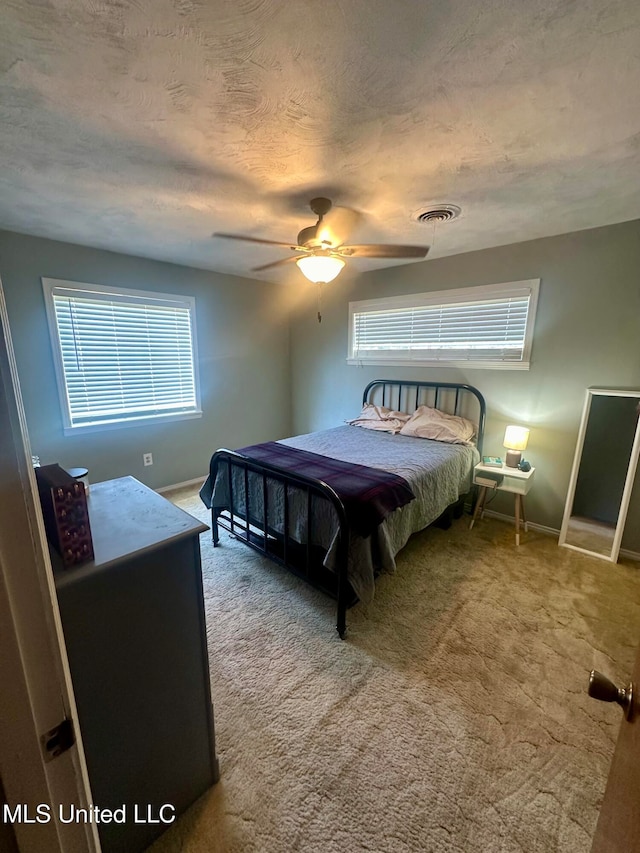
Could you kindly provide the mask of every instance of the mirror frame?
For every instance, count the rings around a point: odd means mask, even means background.
[[[640,390],[588,388],[586,394],[566,501],[562,525],[559,538],[559,545],[567,548],[612,562],[617,563],[636,471],[640,454],[640,416],[637,422],[615,531],[611,553],[607,555],[569,544],[566,539],[576,489],[578,473],[580,465],[592,400],[594,396],[614,396],[636,398],[640,401]]]

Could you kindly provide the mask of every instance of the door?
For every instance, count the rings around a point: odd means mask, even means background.
[[[61,628],[50,560],[38,501],[2,286],[0,281],[0,685],[0,756],[1,798],[12,816],[0,839],[9,849],[16,844],[21,853],[48,851],[52,853],[91,853],[100,849],[95,824],[62,823],[56,818],[62,805],[67,816],[70,803],[84,808],[90,801],[90,792]],[[48,761],[40,737],[66,718],[73,720],[77,742],[58,757]],[[37,806],[44,806],[41,812],[36,816]]]
[[[622,721],[592,847],[591,853],[627,853],[640,850],[640,696],[633,696],[634,713],[629,721],[618,708]],[[634,686],[634,692],[640,692],[640,648],[630,679]]]

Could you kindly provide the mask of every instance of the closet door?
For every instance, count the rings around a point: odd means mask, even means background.
[[[629,853],[640,849],[640,811],[637,806],[640,801],[640,716],[637,694],[640,689],[640,649],[630,681],[633,685],[632,710],[623,714],[614,704],[611,709],[612,719],[617,715],[621,718],[619,735],[611,766],[604,798],[600,813],[592,848],[592,853]]]

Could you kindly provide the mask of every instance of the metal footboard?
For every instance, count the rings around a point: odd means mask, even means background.
[[[211,459],[210,474],[212,484],[218,484],[222,476],[226,494],[223,504],[218,506],[212,501],[212,530],[214,548],[219,542],[219,528],[223,528],[261,554],[337,598],[337,632],[344,639],[346,631],[346,610],[356,599],[347,576],[349,544],[349,528],[343,503],[333,488],[323,481],[284,471],[267,463],[257,461],[231,450],[221,448]],[[329,502],[335,511],[338,525],[337,557],[335,570],[331,572],[323,566],[326,550],[314,543],[314,528],[313,507],[314,499],[323,499]],[[305,516],[302,527],[306,532],[305,541],[299,542],[291,533],[291,505],[294,494],[298,507],[302,499]],[[283,513],[277,520],[270,519],[270,487],[272,483],[280,485],[283,498]]]

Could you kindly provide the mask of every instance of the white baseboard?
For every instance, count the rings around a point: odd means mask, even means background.
[[[558,529],[538,524],[534,522],[528,521],[528,527],[541,532],[558,537],[560,532]],[[506,514],[497,512],[493,510],[488,509],[484,511],[484,515],[514,524],[514,517]]]
[[[527,526],[533,529],[559,538],[560,530],[529,521]],[[484,514],[488,516],[514,524],[514,520],[513,516],[487,509]],[[640,561],[640,553],[626,549],[621,548],[619,554],[624,557],[636,561]]]
[[[199,477],[194,479],[186,481],[171,485],[164,486],[157,489],[155,491],[161,494],[170,491],[195,485],[204,483],[206,477]]]

